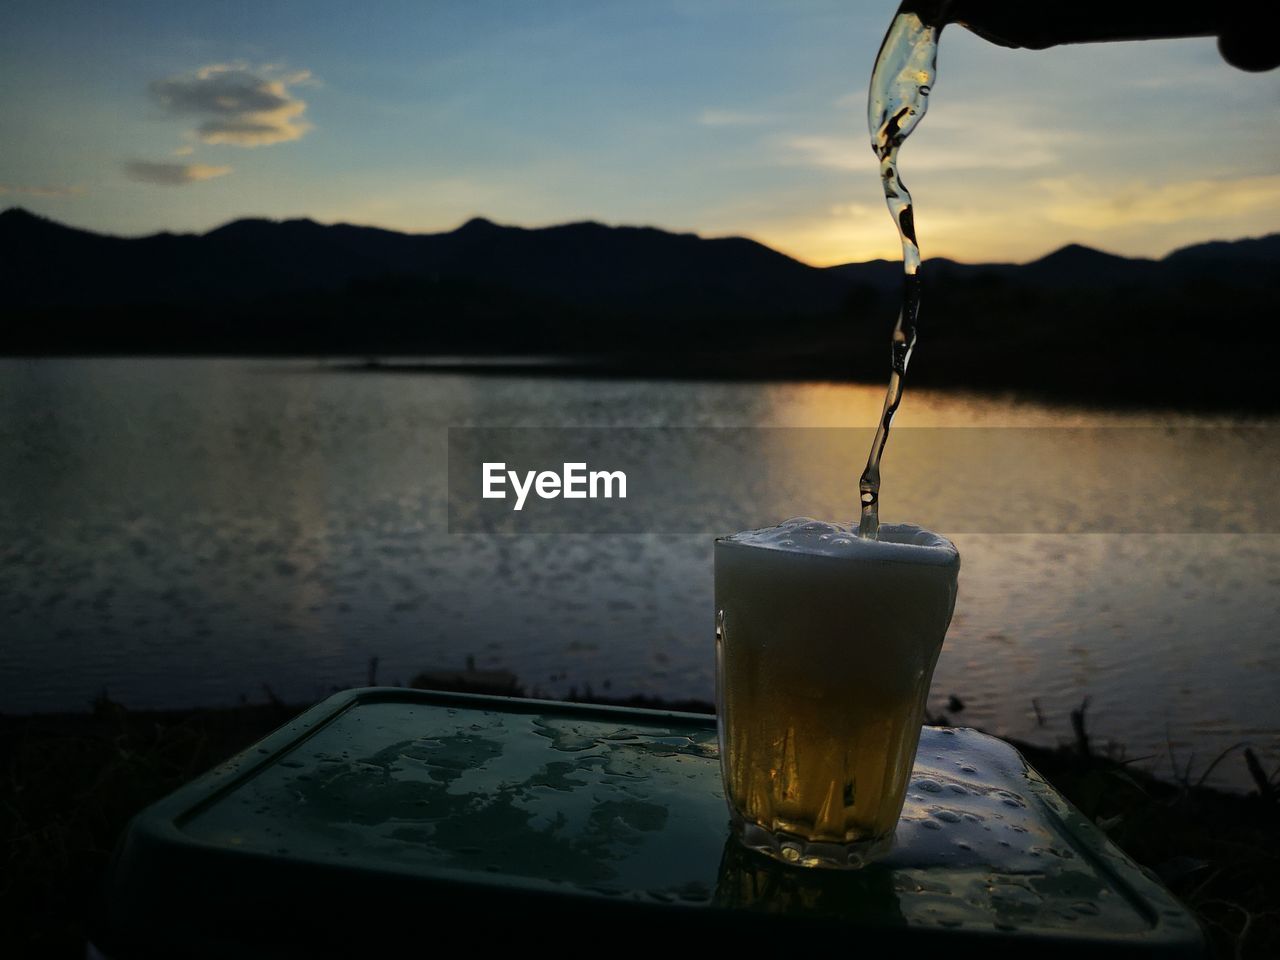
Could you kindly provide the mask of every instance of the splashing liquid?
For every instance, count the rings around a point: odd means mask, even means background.
[[[872,148],[880,163],[880,174],[888,208],[895,221],[902,243],[904,274],[903,298],[892,340],[892,367],[884,405],[866,466],[859,483],[861,508],[858,536],[876,540],[879,526],[878,509],[880,482],[880,462],[895,413],[901,402],[904,378],[917,337],[917,322],[920,304],[920,252],[915,233],[911,198],[898,173],[897,151],[926,112],[929,94],[935,77],[939,27],[928,25],[914,12],[900,11],[892,22],[881,47],[872,74],[868,103],[868,119]]]

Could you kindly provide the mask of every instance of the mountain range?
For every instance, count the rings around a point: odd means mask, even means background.
[[[809,376],[882,379],[901,282],[901,264],[883,260],[816,269],[744,237],[708,239],[646,227],[615,227],[586,222],[535,229],[501,226],[478,217],[447,233],[417,234],[307,220],[237,220],[201,235],[164,233],[128,239],[87,232],[12,207],[0,214],[0,354],[231,353],[350,355],[552,355],[591,359],[605,371],[710,376]],[[937,385],[1056,390],[1085,374],[1115,387],[1149,389],[1150,372],[1125,376],[1120,365],[1157,367],[1194,360],[1200,370],[1214,354],[1243,368],[1235,395],[1276,392],[1253,381],[1253,368],[1275,355],[1274,319],[1280,294],[1280,233],[1254,239],[1198,244],[1156,260],[1125,258],[1073,244],[1027,264],[976,264],[928,260],[920,358],[912,379]],[[1215,402],[1180,376],[1157,378],[1166,393]],[[1229,345],[1244,331],[1251,345],[1244,358]]]

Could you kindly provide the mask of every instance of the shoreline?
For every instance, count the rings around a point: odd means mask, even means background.
[[[681,357],[627,354],[573,355],[450,353],[434,357],[418,353],[331,354],[286,352],[162,351],[149,352],[70,351],[65,353],[0,352],[0,361],[129,360],[291,361],[313,364],[307,372],[409,376],[454,375],[630,381],[646,380],[721,384],[823,383],[884,388],[882,365],[854,366],[837,355],[747,356],[687,354]],[[1169,393],[1172,384],[1166,379],[1147,381],[1140,377],[1106,383],[1105,389],[1079,390],[1081,383],[1097,388],[1096,379],[1070,371],[1028,381],[964,381],[915,372],[910,389],[977,395],[1076,408],[1091,412],[1146,412],[1154,414],[1197,414],[1249,418],[1280,414],[1280,391],[1248,388],[1208,394],[1197,377],[1182,381],[1185,394]]]

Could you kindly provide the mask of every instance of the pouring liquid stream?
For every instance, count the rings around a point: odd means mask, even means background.
[[[881,46],[872,74],[868,100],[868,119],[872,148],[878,158],[884,194],[901,239],[904,271],[903,297],[892,339],[892,365],[885,401],[864,472],[859,481],[861,512],[858,535],[866,539],[877,539],[879,524],[880,463],[895,413],[901,402],[905,375],[917,337],[917,323],[920,304],[920,252],[915,233],[911,197],[899,175],[897,161],[899,148],[925,113],[936,70],[937,45],[940,28],[924,23],[916,13],[903,11],[896,15]]]

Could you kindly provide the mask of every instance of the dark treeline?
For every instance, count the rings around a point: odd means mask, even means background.
[[[0,353],[15,355],[122,354],[210,354],[353,356],[558,356],[608,375],[850,379],[877,382],[887,377],[888,340],[901,284],[899,264],[883,261],[815,269],[745,238],[706,239],[647,228],[615,228],[589,222],[532,230],[474,220],[449,233],[421,235],[307,221],[240,220],[201,236],[164,234],[128,240],[75,230],[16,209],[0,214]],[[1188,247],[1158,261],[1127,259],[1072,245],[1029,265],[970,265],[935,259],[926,265],[926,298],[912,384],[1039,393],[1090,402],[1267,409],[1280,406],[1274,383],[1280,292],[1279,234],[1259,239]]]

